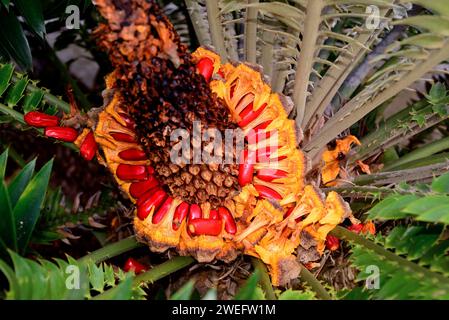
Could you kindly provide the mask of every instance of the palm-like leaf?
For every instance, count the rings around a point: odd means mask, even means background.
[[[198,37],[205,40],[204,44],[212,44],[224,59],[237,57],[248,62],[261,64],[269,77],[275,90],[282,91],[294,100],[296,107],[295,118],[298,125],[307,133],[302,147],[312,158],[317,157],[325,145],[372,111],[431,72],[442,62],[449,58],[447,38],[449,33],[447,0],[427,1],[412,1],[416,6],[409,17],[404,17],[406,10],[401,6],[410,1],[379,0],[322,0],[268,1],[251,0],[245,1],[205,1],[193,5],[191,1],[186,2],[192,17],[204,22]],[[332,101],[341,94],[342,86],[361,64],[367,67],[365,58],[374,49],[375,55],[369,61],[368,70],[356,84],[362,84],[355,96],[341,104],[330,108]],[[373,27],[369,20],[375,18],[373,6],[379,10],[379,24]],[[324,114],[333,110],[337,112],[322,125]],[[234,27],[236,44],[228,37],[230,26]],[[402,32],[413,26],[416,35],[409,36]],[[210,31],[204,26],[207,17]],[[401,19],[396,19],[398,12],[402,12]],[[395,25],[404,25],[399,30]]]

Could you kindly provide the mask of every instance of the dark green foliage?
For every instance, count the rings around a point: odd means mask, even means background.
[[[170,300],[189,300],[191,297],[194,291],[194,289],[195,281],[191,280],[184,285],[176,292],[170,297]]]
[[[139,299],[143,298],[144,292],[140,287],[136,287],[132,285],[132,274],[125,273],[121,270],[115,272],[112,266],[104,264],[97,265],[91,262],[81,263],[68,256],[67,261],[57,259],[53,262],[46,260],[41,260],[35,261],[21,257],[13,252],[10,252],[11,258],[13,262],[13,269],[4,262],[0,260],[0,271],[7,277],[9,284],[9,288],[6,293],[6,299],[23,300],[76,300],[96,298],[101,298],[101,294],[109,289],[114,288],[113,295],[109,295],[108,298],[120,300]]]
[[[365,289],[369,298],[376,299],[449,299],[449,279],[442,280],[440,277],[429,277],[430,271],[424,271],[421,273],[409,269],[404,265],[395,261],[390,260],[374,252],[359,246],[355,246],[352,250],[351,261],[354,267],[360,270],[357,281],[366,281],[373,273],[365,271],[371,266],[375,266],[379,271],[379,288],[375,289]]]
[[[418,195],[419,194],[409,195],[393,195],[383,200],[368,211],[368,219],[391,220],[401,219],[412,216],[417,221],[447,224],[449,223],[449,173],[446,173],[433,181],[431,185],[431,191],[426,194]]]
[[[44,166],[34,175],[35,163],[34,159],[24,167],[8,185],[5,181],[5,173],[8,151],[5,151],[0,157],[0,202],[2,223],[0,229],[0,238],[6,247],[21,253],[25,252],[41,213],[41,207],[44,201],[46,193],[52,166],[52,160]],[[0,253],[5,254],[5,248],[3,247]]]
[[[312,300],[316,299],[315,294],[311,291],[301,291],[289,289],[279,294],[278,300]]]
[[[24,69],[30,69],[32,65],[32,60],[30,48],[21,25],[13,10],[9,10],[4,6],[0,6],[0,54],[6,55],[6,58],[16,61],[19,66]]]
[[[396,146],[400,143],[417,135],[427,129],[433,127],[447,119],[448,115],[448,105],[449,97],[445,85],[441,83],[437,83],[430,88],[429,94],[425,94],[425,99],[419,101],[398,112],[379,124],[374,130],[372,130],[361,139],[362,144],[350,158],[350,162],[368,157],[381,149],[387,149]],[[387,169],[395,168],[397,165],[406,163],[402,159],[393,158],[390,162],[385,162]],[[412,158],[407,161],[417,160]],[[400,163],[396,164],[399,160]]]
[[[413,263],[399,257],[395,258],[367,248],[358,244],[353,246],[350,259],[352,263],[360,272],[357,278],[363,285],[365,281],[369,282],[375,277],[373,273],[373,265],[379,272],[379,287],[371,289],[365,286],[350,293],[347,297],[352,298],[362,290],[367,298],[382,299],[449,299],[449,275],[443,268],[447,269],[448,259],[443,257],[449,246],[446,242],[438,242],[439,233],[420,227],[396,227],[388,237],[379,243],[392,250],[397,254],[417,262]]]
[[[240,288],[239,292],[235,295],[235,300],[256,300],[265,299],[264,295],[261,289],[256,285],[259,283],[260,277],[260,273],[257,269],[248,279],[244,285]]]
[[[32,56],[30,46],[31,40],[35,40],[42,45],[45,44],[45,38],[46,32],[45,20],[50,19],[59,18],[58,25],[65,26],[66,7],[70,5],[75,5],[79,7],[83,10],[91,5],[91,1],[83,0],[68,0],[64,1],[56,0],[2,0],[0,3],[0,55],[9,60],[15,61],[22,69],[27,70],[32,69]],[[25,30],[30,30],[32,33],[25,33]],[[24,23],[20,23],[21,19],[23,19]]]
[[[38,109],[39,109],[50,114],[56,113],[52,111],[52,107],[56,107],[67,113],[70,107],[67,103],[49,94],[47,89],[35,87],[35,82],[30,80],[25,76],[19,73],[14,73],[14,67],[10,64],[0,64],[0,112],[7,114],[14,114],[18,115],[13,119],[17,121],[20,114],[19,112],[13,112],[16,110],[25,113]]]
[[[45,27],[43,12],[42,5],[40,0],[29,1],[25,0],[14,0],[14,4],[16,5],[19,12],[25,19],[27,23],[30,27],[39,37],[43,38],[46,32]]]
[[[258,284],[261,276],[259,271],[256,269],[254,273],[250,276],[246,282],[239,290],[234,299],[237,300],[266,300],[265,294]],[[302,291],[289,289],[282,292],[278,291],[277,295],[279,300],[311,300],[316,299],[314,291],[304,290]],[[192,299],[195,289],[195,280],[190,280],[182,286],[179,290],[172,294],[169,300],[187,300]],[[203,298],[205,300],[216,300],[216,289],[210,289]]]
[[[93,218],[103,216],[109,210],[114,210],[119,204],[112,198],[110,194],[106,192],[102,193],[96,193],[92,196],[84,203],[75,204],[64,196],[60,188],[56,189],[48,189],[47,196],[43,204],[41,216],[38,223],[38,229],[33,241],[41,243],[47,243],[50,241],[62,238],[62,234],[56,232],[59,227],[64,227],[64,225],[80,225],[98,227],[104,227],[99,223],[95,222]]]
[[[446,226],[449,221],[449,172],[433,180],[430,186],[421,189],[425,192],[411,195],[394,194],[381,201],[368,212],[368,219],[387,221],[396,221],[400,224],[390,230],[386,236],[379,234],[372,239],[375,243],[347,231],[341,230],[343,236],[352,243],[352,247],[350,259],[353,266],[360,271],[357,280],[361,282],[372,280],[373,276],[369,268],[373,266],[379,271],[379,286],[376,290],[360,286],[343,296],[348,299],[366,298],[377,299],[449,299],[449,242],[446,235]],[[405,218],[407,223],[401,223]]]

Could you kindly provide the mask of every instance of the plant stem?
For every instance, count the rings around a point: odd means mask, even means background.
[[[44,90],[43,90],[44,92],[43,100],[47,102],[47,103],[56,107],[61,110],[65,113],[69,113],[70,111],[70,105],[66,102]],[[38,90],[42,90],[42,89],[37,87],[33,84],[29,82],[26,88],[27,93],[28,92],[33,92]],[[16,82],[21,79],[14,74],[13,75],[11,79],[12,82]]]
[[[449,162],[445,160],[445,162],[412,169],[401,170],[397,171],[386,172],[368,175],[361,175],[355,178],[353,182],[358,185],[369,185],[373,186],[378,185],[384,185],[402,182],[417,181],[426,179],[443,174],[448,170],[449,166]]]
[[[272,82],[273,68],[273,55],[275,34],[273,32],[263,31],[262,40],[261,59],[261,63],[263,67],[264,72],[270,79]]]
[[[190,17],[194,31],[201,46],[207,46],[211,45],[211,40],[207,29],[206,28],[207,21],[203,18],[200,10],[200,6],[196,0],[185,0],[186,7]]]
[[[134,249],[144,245],[138,242],[137,243],[135,236],[129,237],[99,249],[83,257],[78,260],[80,263],[84,263],[88,261],[91,261],[95,263],[99,263],[133,249]]]
[[[387,119],[381,122],[376,130],[373,130],[361,139],[361,145],[354,148],[348,156],[348,163],[353,164],[358,160],[362,160],[375,153],[387,149],[389,145],[394,145],[396,141],[400,141],[401,138],[407,134],[408,129],[400,127],[402,123],[413,123],[411,112],[415,111],[419,111],[426,114],[432,113],[431,107],[427,100],[421,100],[396,113]]]
[[[320,85],[316,88],[307,105],[304,118],[302,123],[304,128],[309,128],[314,124],[317,119],[321,118],[333,99],[338,96],[337,92],[347,78],[354,69],[365,56],[367,49],[356,44],[362,44],[367,48],[371,47],[375,40],[383,30],[383,26],[372,32],[361,32],[354,38],[355,43],[348,43],[346,48],[347,53],[340,54],[334,64],[327,71],[324,78],[320,81]],[[344,32],[338,23],[333,32],[341,33]],[[388,13],[389,9],[382,9],[380,13],[380,17],[384,17]],[[330,37],[326,43],[333,45],[336,40]]]
[[[365,238],[359,235],[340,226],[338,226],[330,232],[330,234],[337,237],[354,243],[373,251],[391,261],[396,263],[405,269],[416,273],[424,277],[433,277],[436,281],[441,282],[448,284],[449,283],[449,279],[442,275],[431,271],[430,270],[399,256],[396,254]]]
[[[439,152],[449,149],[449,136],[440,140],[435,141],[431,143],[420,147],[408,153],[396,161],[384,167],[382,171],[389,171],[394,170],[401,166],[401,165],[409,163],[413,161],[429,157]]]
[[[0,103],[0,112],[2,112],[4,114],[8,115],[14,119],[16,121],[22,124],[25,124],[25,122],[22,114],[9,107],[5,105]],[[42,129],[38,129],[38,131],[43,132]]]
[[[449,152],[444,152],[433,156],[419,159],[405,163],[394,168],[395,171],[422,167],[440,163],[448,163],[449,161]]]
[[[371,60],[384,53],[386,48],[400,38],[406,29],[406,26],[400,25],[396,25],[376,46],[366,57],[347,77],[338,91],[339,94],[334,96],[331,104],[334,114],[341,107],[342,101],[349,99],[364,80],[376,66]]]
[[[195,261],[192,257],[187,257],[179,256],[171,259],[161,264],[142,274],[138,275],[134,277],[132,286],[136,287],[145,282],[149,282],[153,283],[158,280],[169,275],[190,265]],[[115,287],[110,289],[95,297],[94,296],[94,300],[104,300],[115,295],[115,291],[118,289]]]
[[[251,260],[253,267],[257,270],[258,270],[261,276],[259,282],[264,292],[267,299],[270,300],[276,300],[276,296],[272,286],[271,280],[266,267],[264,263],[258,259],[253,257],[252,256]]]
[[[258,8],[254,7],[247,7],[246,10],[245,33],[245,60],[250,63],[256,64],[256,60],[257,46],[256,48],[257,40],[257,24]],[[259,0],[248,0],[248,4],[255,4],[259,3]]]
[[[133,281],[133,285],[136,286],[144,282],[150,282],[152,283],[190,265],[196,261],[192,257],[188,256],[179,256],[171,259],[155,267],[150,270],[135,277]]]
[[[305,114],[305,109],[310,77],[316,52],[316,47],[319,34],[319,28],[321,21],[321,13],[324,7],[324,1],[322,0],[307,1],[306,16],[303,34],[304,37],[302,41],[301,51],[298,58],[298,63],[295,78],[295,83],[292,96],[296,109],[296,122],[299,128],[300,127]]]
[[[2,113],[10,116],[16,121],[23,125],[27,125],[26,124],[24,120],[23,114],[20,113],[9,107],[5,105],[0,103],[0,113]],[[74,144],[70,143],[63,142],[62,145],[73,150],[78,151],[78,149]],[[38,132],[41,137],[44,133],[43,129],[37,128],[32,128]]]
[[[302,266],[301,269],[300,278],[309,284],[312,289],[317,295],[320,299],[325,300],[332,300],[332,298],[330,295],[320,282],[315,277],[306,267]]]
[[[227,62],[227,50],[226,52],[224,37],[221,22],[218,4],[218,0],[206,0],[206,6],[209,25],[212,43],[215,48],[222,59],[223,63]]]
[[[384,198],[392,194],[404,194],[402,195],[411,194],[415,194],[420,193],[415,190],[411,191],[397,190],[392,188],[382,187],[360,186],[341,186],[339,187],[332,187],[324,188],[321,190],[327,194],[331,191],[335,191],[344,197],[361,198],[368,198],[379,199]]]

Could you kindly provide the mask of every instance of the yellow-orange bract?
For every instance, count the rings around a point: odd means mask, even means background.
[[[324,166],[321,171],[322,179],[322,183],[328,186],[332,186],[336,185],[335,179],[337,178],[340,172],[340,162],[341,158],[345,156],[350,150],[353,143],[360,145],[359,140],[354,136],[350,135],[342,139],[337,139],[335,148],[332,150],[327,150],[323,152],[322,159],[324,162]],[[361,166],[362,170],[370,170],[366,166]]]

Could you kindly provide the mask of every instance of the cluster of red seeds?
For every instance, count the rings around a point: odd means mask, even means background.
[[[238,182],[241,187],[251,183],[254,175],[254,165],[258,162],[263,162],[270,158],[272,153],[276,151],[279,147],[268,147],[252,151],[247,149],[242,152],[241,158],[242,160],[239,169]],[[251,102],[238,114],[241,120],[237,123],[240,127],[244,127],[261,115],[267,105],[265,104],[255,111],[253,109],[253,102]],[[245,137],[246,141],[257,142],[270,138],[271,133],[265,130],[271,122],[271,119],[259,125],[249,132]],[[260,179],[267,182],[271,182],[276,179],[284,178],[289,174],[283,170],[269,169],[262,169],[258,171],[256,176]],[[198,72],[208,81],[211,79],[214,69],[212,60],[208,58],[201,58],[197,64]],[[258,192],[261,198],[269,198],[281,200],[282,196],[274,190],[266,186],[256,184],[254,187]],[[278,160],[282,160],[286,157],[279,157]]]
[[[151,166],[126,164],[118,164],[116,171],[117,177],[122,180],[132,182],[129,189],[130,195],[136,199],[137,211],[137,216],[143,220],[154,210],[155,213],[152,218],[152,223],[158,224],[168,212],[173,200],[161,187],[154,174],[154,170]],[[184,219],[188,219],[187,229],[191,235],[206,235],[215,236],[220,234],[223,221],[226,231],[230,234],[235,234],[237,230],[236,224],[232,215],[226,207],[220,207],[216,210],[210,210],[208,217],[204,217],[200,205],[183,202],[176,209],[172,224],[174,230],[178,230]],[[56,116],[34,111],[26,114],[24,118],[26,123],[35,127],[44,128],[44,135],[66,142],[73,142],[80,136],[74,128],[60,126],[60,119]],[[252,182],[254,173],[254,164],[270,158],[274,148],[270,148],[253,151],[244,150],[243,162],[239,167],[239,183],[242,187]],[[87,160],[92,160],[98,148],[93,132],[89,131],[80,146],[80,154]],[[240,119],[239,126],[245,126],[259,116],[264,109],[264,105],[254,112],[252,102],[239,113]],[[136,148],[132,148],[121,151],[117,156],[126,161],[137,161],[146,160],[146,155],[144,151]],[[269,182],[286,176],[288,172],[272,169],[261,169],[256,174],[259,179]],[[202,58],[197,65],[198,71],[209,82],[213,72],[213,62],[207,58]],[[282,196],[277,192],[268,187],[261,185],[254,185],[260,197],[280,200]],[[257,139],[257,141],[270,137],[270,132],[264,131],[271,121],[267,121],[256,128],[247,139]],[[122,132],[111,132],[112,138],[119,142],[136,143],[135,137]],[[135,123],[127,114],[120,114],[129,129],[135,129]]]
[[[119,179],[132,182],[129,189],[130,195],[136,199],[137,211],[137,216],[143,220],[154,210],[155,214],[151,217],[154,224],[158,224],[168,212],[173,200],[162,188],[154,175],[155,171],[151,166],[125,164],[121,163],[116,170],[116,174]],[[204,216],[199,205],[183,202],[176,208],[172,224],[173,230],[178,230],[184,219],[188,218],[188,230],[191,235],[208,235],[215,236],[220,234],[223,221],[228,234],[235,234],[237,230],[235,221],[228,209],[221,207],[216,210],[211,210],[208,217]],[[73,142],[80,136],[74,128],[60,126],[60,118],[37,111],[33,111],[26,114],[24,119],[27,124],[34,127],[43,128],[45,136],[57,139],[66,142]],[[88,161],[92,160],[98,149],[93,132],[89,131],[80,146],[80,154]],[[126,161],[135,161],[146,160],[146,155],[144,151],[135,148],[131,148],[120,152],[119,157]],[[136,142],[134,137],[122,132],[112,132],[111,136],[118,142],[132,143]],[[204,75],[206,79],[210,78],[212,72],[210,63],[203,62],[198,65],[200,73]],[[124,120],[128,128],[135,129],[135,123],[128,115],[121,113],[120,115]]]
[[[138,165],[120,164],[117,168],[116,174],[119,179],[126,181],[133,181],[130,186],[129,191],[132,197],[136,198],[137,212],[139,219],[144,220],[153,210],[152,223],[157,224],[164,218],[171,206],[174,199],[168,195],[161,187],[154,175],[154,170],[151,166]],[[231,234],[235,234],[237,230],[235,222],[229,210],[223,207],[218,208],[218,210],[211,210],[208,217],[204,217],[202,210],[199,205],[195,204],[190,205],[185,202],[181,202],[177,207],[173,217],[172,226],[174,230],[178,230],[183,221],[187,218],[188,224],[188,229],[191,235],[207,235],[216,236],[221,232],[222,222],[224,222],[226,231]],[[126,158],[129,160],[136,160],[136,158]]]
[[[172,205],[174,198],[170,196],[163,189],[155,175],[155,169],[148,165],[138,165],[121,163],[117,166],[116,173],[117,177],[123,181],[130,182],[129,193],[136,201],[138,219],[145,220],[153,211],[152,223],[157,224],[162,221]],[[237,231],[236,224],[229,210],[224,207],[220,207],[216,210],[210,210],[208,217],[203,214],[201,207],[196,204],[189,205],[188,203],[183,201],[177,207],[173,216],[172,227],[174,230],[178,230],[184,220],[187,219],[187,229],[192,236],[197,235],[208,235],[215,236],[220,234],[223,222],[227,232],[234,235]],[[118,155],[122,160],[131,161],[138,161],[147,159],[144,151],[135,148],[131,148],[120,152]],[[119,142],[132,143],[136,143],[135,137],[122,132],[112,132],[110,134],[113,139]],[[211,76],[210,64],[206,63],[199,63],[199,72],[207,78]],[[120,114],[125,121],[128,128],[135,129],[135,124],[131,118],[124,114]]]
[[[371,223],[373,222],[368,222],[364,224],[361,223],[353,224],[347,228],[348,230],[358,234],[363,233],[370,233],[371,235],[375,235],[375,229],[374,224]],[[334,236],[330,235],[328,235],[326,239],[326,248],[330,250],[331,251],[335,251],[339,249],[340,245],[340,239]]]
[[[60,126],[60,119],[56,116],[46,114],[41,112],[36,111],[32,111],[27,113],[24,117],[24,121],[29,125],[38,128],[44,128],[44,135],[61,141],[68,142],[74,142],[79,136],[77,131],[73,128]],[[84,159],[88,160],[88,161],[92,160],[95,155],[98,148],[97,144],[95,140],[93,132],[89,130],[89,133],[85,137],[80,147],[80,153]]]

